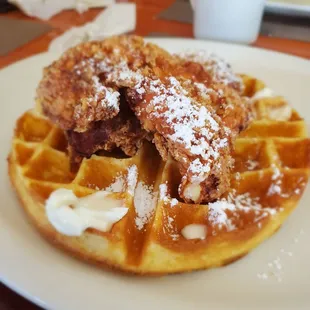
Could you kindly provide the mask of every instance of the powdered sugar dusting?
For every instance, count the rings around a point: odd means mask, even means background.
[[[215,202],[209,204],[209,209],[208,218],[210,222],[214,225],[218,225],[220,229],[225,225],[226,226],[228,231],[232,231],[236,228],[228,217],[226,211],[228,210],[235,211],[237,207],[233,204],[223,200]]]
[[[235,75],[229,64],[219,57],[213,53],[209,53],[205,51],[197,51],[193,52],[189,51],[180,54],[180,57],[190,61],[194,61],[199,63],[203,65],[206,70],[210,73],[215,81],[222,83],[226,85],[234,83],[241,89],[243,88],[243,84],[241,79],[239,76]]]
[[[176,206],[179,202],[176,198],[172,198],[168,195],[167,190],[167,184],[163,183],[164,184],[160,184],[159,189],[159,199],[164,202],[167,203],[171,202],[170,203],[171,207],[172,207]]]
[[[268,190],[267,195],[267,196],[271,196],[275,194],[281,194],[281,193],[282,175],[278,167],[277,167],[273,164],[272,163],[273,174],[271,178],[272,182]]]
[[[178,204],[178,200],[174,198],[172,199],[171,200],[171,207],[173,207],[177,205]]]
[[[99,77],[95,76],[92,77],[93,87],[93,93],[94,91],[93,97],[89,97],[89,101],[98,101],[100,97],[104,99],[100,99],[100,104],[104,107],[105,107],[118,110],[119,106],[119,98],[120,94],[119,92],[105,86],[100,82]]]
[[[195,82],[194,84],[199,91],[200,96],[205,99],[208,100],[210,100],[210,95],[211,93],[215,93],[216,91],[212,89],[206,87],[204,84]],[[221,89],[216,93],[221,96],[223,95],[223,91]]]
[[[132,165],[132,166],[128,168],[127,182],[128,190],[129,194],[133,195],[134,194],[134,190],[136,186],[137,182],[138,174],[138,170],[136,165]]]
[[[154,192],[153,186],[149,186],[142,181],[138,182],[138,170],[136,165],[131,165],[127,170],[127,176],[123,175],[117,177],[112,184],[110,184],[104,191],[115,192],[125,192],[127,184],[127,192],[133,196],[133,201],[136,213],[135,223],[137,228],[140,230],[143,229],[144,225],[148,223],[154,212],[156,205],[158,193]],[[163,189],[162,187],[161,194],[163,194]]]
[[[138,182],[135,192],[134,199],[134,203],[136,214],[135,222],[136,226],[139,230],[143,229],[144,225],[149,222],[150,219],[154,212],[156,206],[157,198],[157,194],[153,192],[153,187],[149,186],[148,186],[143,182]]]
[[[167,198],[167,184],[163,183],[164,184],[160,184],[159,187],[159,195],[160,193],[159,197],[161,201],[162,199],[164,202]]]
[[[251,170],[255,170],[259,165],[259,163],[257,161],[249,159],[250,160],[247,160],[246,164],[248,169],[251,171]]]
[[[212,163],[218,159],[220,155],[220,149],[225,147],[229,144],[227,137],[219,138],[220,126],[214,118],[211,112],[205,106],[201,106],[191,98],[187,96],[187,92],[182,86],[180,82],[174,77],[168,77],[163,84],[160,80],[148,81],[148,88],[155,94],[150,103],[151,107],[147,110],[151,118],[158,119],[165,119],[165,128],[169,133],[166,137],[175,143],[180,145],[196,157],[194,161],[190,163],[188,170],[191,174],[191,182],[200,183],[205,179],[210,171]]]
[[[180,235],[176,228],[176,227],[174,224],[175,220],[176,219],[171,216],[165,214],[166,213],[165,210],[163,210],[164,214],[164,218],[165,216],[167,219],[167,221],[163,221],[163,230],[166,235],[170,235],[173,241],[177,241],[179,239]]]
[[[108,60],[110,59],[105,59],[104,61],[100,62],[98,66],[101,72],[105,72],[107,81],[109,81],[121,84],[122,87],[137,87],[137,85],[139,85],[143,82],[144,78],[140,72],[131,70],[128,66],[127,62],[123,61],[117,64],[113,64]],[[145,91],[139,87],[139,92],[142,93]]]
[[[174,145],[180,144],[188,153],[194,155],[194,160],[189,164],[188,173],[190,176],[190,181],[194,183],[199,183],[205,180],[208,176],[213,162],[219,159],[220,155],[220,149],[228,146],[228,139],[229,135],[214,118],[216,116],[211,108],[203,106],[194,100],[182,86],[179,80],[172,76],[169,76],[161,79],[151,78],[141,74],[137,69],[134,71],[130,69],[127,62],[123,61],[117,64],[111,63],[108,58],[98,64],[98,66],[101,72],[105,74],[106,80],[116,82],[122,87],[129,87],[136,90],[139,95],[146,93],[153,94],[153,97],[147,105],[147,114],[154,124],[157,120],[161,120],[162,131],[165,132],[165,139],[173,141]],[[214,89],[209,89],[202,84],[194,83],[195,90],[202,92],[207,96]],[[139,115],[143,109],[140,104],[135,112]],[[161,133],[160,128],[156,129]]]
[[[104,189],[105,191],[114,192],[123,192],[125,189],[125,181],[123,176],[118,176],[114,181],[114,182]]]
[[[284,269],[285,271],[285,265],[288,263],[291,267],[292,263],[288,261],[294,256],[291,249],[288,251],[282,248],[279,253],[274,259],[270,260],[267,264],[268,268],[267,268],[263,271],[257,273],[257,278],[261,280],[269,280],[274,279],[278,281],[276,282],[282,282],[284,278],[285,274]],[[294,243],[296,243],[295,240],[299,238],[303,233],[303,229],[302,231],[301,229],[297,237],[294,238]],[[292,243],[291,241],[291,245],[292,247]]]
[[[123,176],[125,175],[120,175],[115,178],[114,182],[104,189],[105,191],[114,192],[124,192],[126,189],[126,184],[127,186],[127,190],[129,194],[133,195],[137,182],[137,178],[138,174],[136,165],[131,165],[127,170],[127,177]]]
[[[237,195],[234,189],[228,196],[227,199],[222,199],[210,204],[209,205],[208,219],[213,225],[218,227],[219,229],[226,228],[227,231],[232,231],[238,228],[234,225],[233,221],[239,218],[241,213],[253,213],[255,217],[254,216],[253,222],[255,223],[268,216],[276,214],[277,210],[270,208],[263,208],[259,203],[259,198],[252,198],[249,193],[246,193]],[[230,216],[227,215],[229,211]]]
[[[90,88],[91,92],[86,99],[87,104],[92,104],[92,102],[98,102],[104,107],[113,111],[119,111],[119,101],[120,93],[111,88],[106,86],[102,84],[98,76],[96,75],[97,71],[97,64],[93,58],[89,58],[81,61],[81,62],[74,66],[74,70],[77,75],[81,77],[85,75],[85,82],[90,84]],[[88,77],[91,76],[91,78]]]

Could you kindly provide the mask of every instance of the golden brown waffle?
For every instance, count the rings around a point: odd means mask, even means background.
[[[206,205],[184,204],[179,197],[177,188],[180,182],[180,176],[176,164],[170,159],[164,163],[152,144],[145,143],[136,156],[129,158],[117,158],[94,155],[89,159],[84,159],[76,174],[70,172],[69,156],[66,152],[67,143],[63,132],[38,113],[33,111],[27,112],[18,120],[9,159],[9,171],[11,179],[24,208],[38,229],[47,239],[78,257],[88,261],[130,272],[142,274],[159,274],[174,273],[225,265],[243,256],[276,231],[298,203],[307,183],[310,164],[310,142],[307,137],[305,122],[299,116],[296,111],[292,111],[287,120],[273,120],[287,108],[287,104],[280,96],[256,100],[253,104],[256,118],[248,129],[242,133],[235,143],[235,166],[232,178],[232,187],[225,200]],[[157,199],[154,210],[147,210],[140,217],[136,209],[138,202],[133,199],[126,189],[114,196],[124,198],[130,211],[108,232],[104,233],[94,229],[88,229],[79,237],[69,237],[57,232],[47,219],[44,206],[46,200],[53,191],[60,188],[72,189],[77,196],[86,196],[100,189],[107,188],[115,179],[127,174],[127,170],[135,164],[138,169],[138,186],[149,189],[145,192]],[[183,228],[191,224],[204,224],[208,233],[205,239],[186,239],[182,233]],[[244,95],[251,97],[265,87],[262,82],[248,76],[242,76],[245,84]],[[220,207],[224,204],[229,207],[223,211]]]

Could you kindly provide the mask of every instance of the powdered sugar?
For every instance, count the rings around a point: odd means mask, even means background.
[[[167,200],[167,184],[163,183],[159,185],[159,194],[160,194],[159,196],[160,200],[165,201]]]
[[[237,207],[233,204],[223,200],[212,203],[210,203],[209,206],[208,218],[211,224],[219,226],[219,228],[221,228],[225,225],[226,226],[228,231],[232,231],[236,228],[231,222],[228,217],[226,213],[227,210],[235,211]]]
[[[171,207],[173,207],[177,205],[178,204],[178,200],[174,198],[170,200],[172,201],[169,203],[171,203]]]
[[[266,272],[258,273],[257,275],[258,279],[262,280],[266,280],[271,276],[275,277],[276,278],[278,282],[282,282],[283,278],[283,268],[281,258],[278,256],[272,261],[268,263],[268,268],[270,269]]]
[[[114,192],[123,192],[125,189],[125,181],[123,176],[118,176],[114,181],[114,182],[104,189],[105,191]]]
[[[192,178],[192,181],[198,183],[204,180],[204,176],[209,173],[211,169],[210,164],[211,163],[202,164],[201,160],[198,158],[191,162],[188,170],[195,174],[195,178]]]
[[[163,211],[165,215],[163,216],[166,216],[167,219],[168,220],[163,222],[163,230],[167,236],[169,234],[173,241],[174,241],[178,240],[180,236],[176,229],[175,225],[172,224],[175,222],[175,218],[174,218],[171,216],[165,214],[166,213],[165,210]]]
[[[168,195],[167,190],[167,184],[163,183],[159,185],[159,199],[165,202],[165,203],[169,203],[170,202],[171,207],[172,207],[176,206],[179,202],[176,198],[172,198]]]
[[[278,167],[276,167],[273,163],[272,167],[273,171],[272,180],[276,180],[280,178],[281,177],[281,173]]]
[[[284,250],[285,249],[280,249],[280,253],[273,259],[267,263],[268,269],[267,269],[262,272],[257,273],[257,275],[258,279],[263,280],[277,279],[277,282],[281,282],[284,278],[285,263],[286,261],[286,264],[288,259],[292,259],[293,255],[293,253],[290,249],[290,251]],[[303,234],[303,230],[301,229],[297,237],[294,238],[294,244],[296,239]],[[291,261],[289,264],[292,265]]]
[[[247,160],[246,164],[248,169],[251,171],[251,170],[255,170],[259,165],[260,164],[256,161],[250,159],[248,160]]]
[[[213,110],[199,104],[190,96],[177,78],[170,76],[160,79],[152,78],[142,75],[138,69],[132,70],[126,61],[112,64],[108,58],[98,64],[99,70],[105,74],[106,80],[119,84],[120,87],[129,87],[136,90],[138,94],[150,93],[154,96],[146,106],[140,105],[135,112],[138,116],[142,112],[143,108],[147,109],[148,118],[152,119],[152,123],[159,123],[157,120],[161,121],[162,130],[157,128],[160,134],[164,133],[167,140],[173,141],[174,145],[179,144],[195,157],[193,162],[189,163],[188,172],[193,183],[200,183],[208,176],[213,162],[219,159],[220,149],[228,147],[228,134],[214,118]],[[193,83],[197,91],[203,92],[206,97],[209,92],[214,92],[214,89],[208,89],[205,85],[198,83]]]
[[[131,165],[127,170],[127,177],[123,176],[125,175],[120,175],[115,178],[114,182],[104,189],[105,191],[114,192],[124,192],[127,188],[128,193],[132,195],[133,195],[137,182],[137,176],[138,174],[136,165]]]
[[[281,194],[282,190],[281,189],[282,179],[282,175],[278,167],[276,167],[273,163],[272,167],[273,171],[273,174],[271,178],[272,182],[268,190],[267,195],[267,196],[271,196],[275,194]]]
[[[180,54],[181,57],[190,61],[194,61],[199,63],[203,65],[206,70],[210,73],[215,81],[225,84],[225,85],[234,83],[241,89],[243,88],[243,84],[241,78],[234,74],[229,64],[219,57],[213,53],[209,53],[205,51],[197,51],[193,52],[189,51]]]
[[[228,195],[227,199],[222,199],[215,202],[209,204],[208,218],[211,224],[218,227],[219,229],[226,228],[227,231],[232,231],[237,228],[233,222],[238,219],[242,213],[253,213],[254,217],[253,222],[255,223],[268,216],[276,214],[277,210],[270,208],[263,208],[259,203],[259,198],[252,198],[249,193],[246,193],[237,195],[235,191],[233,191]],[[227,212],[228,210],[230,215],[229,217]]]
[[[271,196],[277,194],[281,194],[281,189],[280,182],[277,182],[277,185],[276,183],[272,183],[269,188],[267,194],[269,196]]]
[[[140,72],[131,70],[128,66],[127,62],[123,61],[120,62],[116,64],[112,64],[109,60],[110,59],[105,59],[105,60],[99,63],[97,67],[101,70],[100,71],[105,73],[107,81],[113,82],[119,84],[119,86],[126,87],[133,87],[138,88],[140,93],[144,93],[144,90],[139,87],[136,86],[138,86],[143,82],[144,78]]]
[[[219,158],[220,149],[227,146],[228,140],[225,136],[221,139],[216,137],[220,131],[220,127],[210,111],[205,107],[195,103],[193,99],[187,96],[187,92],[182,86],[180,82],[174,77],[169,77],[165,80],[165,84],[159,80],[149,81],[147,86],[155,95],[150,103],[151,107],[147,110],[151,118],[165,120],[163,126],[169,127],[167,138],[181,146],[197,157],[190,164],[188,170],[192,173],[191,182],[202,182],[206,177],[210,171],[211,164]]]
[[[208,88],[204,85],[204,84],[195,82],[194,84],[199,91],[200,96],[205,99],[208,100],[210,100],[210,95],[208,94],[212,93],[215,93],[215,90]],[[222,90],[219,90],[218,93],[220,96],[222,92]]]
[[[239,181],[241,180],[241,177],[240,172],[236,172],[235,175],[235,179]]]
[[[104,107],[115,111],[119,111],[119,101],[120,93],[111,88],[106,86],[102,84],[98,76],[96,75],[97,71],[97,66],[98,66],[93,58],[89,58],[81,61],[76,65],[74,66],[74,70],[76,74],[82,78],[85,74],[85,82],[90,84],[90,90],[91,90],[86,99],[87,104],[91,104],[94,102],[98,102]],[[92,78],[89,81],[89,76]]]
[[[119,104],[119,99],[120,93],[117,91],[115,91],[111,88],[107,88],[106,86],[104,90],[105,92],[105,96],[104,100],[101,101],[101,104],[104,106],[113,107],[111,108],[117,109]]]
[[[152,186],[149,186],[143,182],[138,182],[138,170],[136,165],[131,165],[127,170],[127,176],[121,175],[116,178],[113,183],[108,186],[104,191],[117,192],[124,192],[127,190],[128,193],[133,196],[133,201],[136,213],[135,223],[137,228],[141,230],[144,226],[150,219],[154,212],[156,206],[157,198],[157,194],[154,190]]]
[[[144,225],[149,222],[150,219],[154,212],[157,200],[157,195],[153,193],[153,187],[149,186],[148,186],[143,182],[138,182],[135,192],[134,199],[134,203],[136,214],[135,222],[136,226],[139,230],[143,229]]]
[[[136,186],[137,182],[138,174],[138,170],[136,165],[132,165],[132,166],[128,168],[127,182],[128,190],[129,194],[133,195],[134,194],[134,190]]]

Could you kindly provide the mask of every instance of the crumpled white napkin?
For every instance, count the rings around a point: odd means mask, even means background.
[[[106,37],[126,33],[134,30],[136,26],[136,5],[133,3],[120,3],[111,5],[100,14],[99,14],[95,20],[80,27],[73,27],[60,36],[53,40],[50,44],[49,51],[57,52],[61,52],[82,42],[94,40],[100,40]]]
[[[45,20],[62,11],[68,9],[76,9],[80,13],[86,11],[90,8],[95,7],[101,7],[108,6],[115,3],[115,0],[7,0],[10,2],[19,7],[26,15],[39,18]]]

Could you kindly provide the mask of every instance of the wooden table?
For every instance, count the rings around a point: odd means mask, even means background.
[[[48,23],[53,29],[49,32],[37,38],[22,46],[5,56],[0,58],[0,69],[19,60],[27,57],[47,50],[50,41],[71,27],[81,25],[94,19],[102,9],[92,9],[81,15],[74,11],[66,11],[59,14],[47,21],[40,21],[43,23]],[[193,37],[192,25],[177,22],[157,19],[157,15],[163,10],[173,3],[174,0],[136,0],[137,6],[137,25],[135,33],[139,35],[146,36],[152,32],[170,34],[173,36]],[[254,46],[282,52],[310,59],[310,43],[278,38],[260,36],[257,41],[253,44]],[[37,307],[16,294],[4,286],[0,284],[0,310],[12,310],[18,309],[29,310],[40,309]],[[30,20],[32,19],[17,11],[5,14],[5,16],[15,19],[21,19]]]

